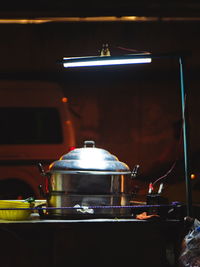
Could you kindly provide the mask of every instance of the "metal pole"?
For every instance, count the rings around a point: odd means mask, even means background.
[[[185,175],[186,195],[186,208],[187,216],[192,217],[192,192],[191,188],[190,169],[189,157],[188,140],[188,133],[187,114],[186,101],[185,101],[187,94],[186,96],[185,90],[184,71],[184,61],[182,57],[179,57],[180,77],[181,97],[182,111],[183,131],[183,139],[184,159],[184,169]]]

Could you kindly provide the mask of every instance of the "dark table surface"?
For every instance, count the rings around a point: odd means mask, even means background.
[[[77,220],[73,219],[42,219],[36,214],[32,214],[29,220],[21,221],[10,221],[0,220],[1,250],[1,266],[30,267],[55,267],[64,266],[77,267],[114,266],[119,265],[128,266],[128,265],[140,267],[146,266],[159,267],[177,266],[178,256],[179,256],[184,227],[184,223],[179,220],[158,220],[116,219],[103,218],[95,219],[81,219]]]

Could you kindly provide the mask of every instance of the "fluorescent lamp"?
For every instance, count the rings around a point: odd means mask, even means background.
[[[149,53],[145,53],[141,54],[131,54],[117,57],[109,56],[86,57],[64,57],[63,60],[63,65],[65,68],[80,67],[102,66],[115,65],[119,65],[136,64],[147,63],[151,63],[152,59]]]

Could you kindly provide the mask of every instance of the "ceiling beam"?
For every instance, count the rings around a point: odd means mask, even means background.
[[[200,17],[200,1],[190,0],[176,0],[160,1],[156,0],[152,1],[144,0],[137,1],[129,0],[124,0],[119,2],[111,0],[112,1],[101,0],[97,6],[97,1],[79,1],[75,0],[71,1],[61,0],[37,0],[31,1],[17,0],[7,0],[0,4],[0,18],[31,19],[47,17],[53,18],[56,17],[85,17],[114,16],[118,17],[127,16],[136,16],[157,17],[161,18],[165,17],[194,18]]]

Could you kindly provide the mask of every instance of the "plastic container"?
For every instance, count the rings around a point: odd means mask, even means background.
[[[0,200],[0,219],[3,220],[8,220],[12,221],[23,220],[28,219],[30,215],[33,211],[32,208],[34,207],[34,203],[32,201],[31,203],[24,200]]]

